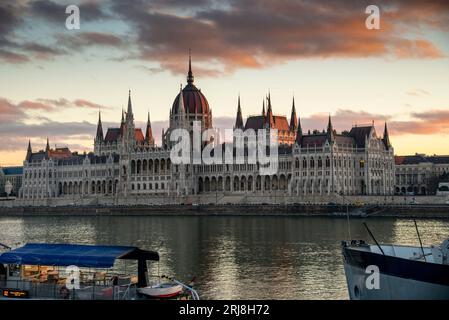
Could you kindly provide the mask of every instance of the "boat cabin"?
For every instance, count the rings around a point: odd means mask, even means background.
[[[0,253],[0,298],[71,299],[86,299],[90,300],[133,299],[138,298],[137,289],[148,285],[148,278],[147,261],[159,261],[159,256],[157,252],[144,250],[130,246],[114,246],[94,245],[29,243],[19,248]],[[129,265],[134,269],[132,274],[127,270]]]

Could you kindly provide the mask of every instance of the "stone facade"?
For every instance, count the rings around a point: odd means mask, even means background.
[[[449,174],[449,156],[428,156],[421,154],[417,154],[410,156],[395,156],[396,172],[395,194],[410,195],[433,195],[437,192],[438,184],[440,179],[448,179],[449,176],[445,178],[443,177]]]

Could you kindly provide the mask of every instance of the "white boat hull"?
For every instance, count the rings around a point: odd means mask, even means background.
[[[175,284],[163,284],[159,285],[150,286],[146,287],[137,289],[139,293],[155,298],[168,298],[177,296],[181,293],[183,288],[181,285]]]

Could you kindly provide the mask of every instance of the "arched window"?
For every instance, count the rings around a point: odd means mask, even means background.
[[[133,159],[131,162],[131,174],[135,174],[135,162]]]

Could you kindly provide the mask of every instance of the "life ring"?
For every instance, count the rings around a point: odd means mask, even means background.
[[[68,299],[70,295],[70,291],[65,285],[61,287],[59,291],[60,295],[62,299]]]

